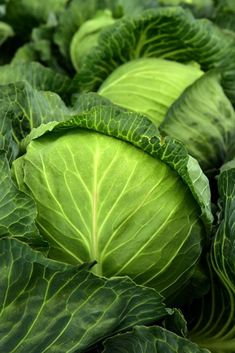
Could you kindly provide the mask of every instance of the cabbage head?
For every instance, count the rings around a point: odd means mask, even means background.
[[[104,81],[99,89],[99,94],[109,99],[114,103],[126,108],[142,113],[148,117],[158,126],[162,123],[170,106],[178,99],[185,89],[203,75],[203,71],[194,63],[185,64],[158,58],[143,58],[130,61],[120,66]]]
[[[129,276],[139,284],[150,286],[172,299],[188,282],[193,273],[198,262],[210,228],[211,219],[210,206],[210,195],[208,182],[195,159],[189,156],[181,144],[169,138],[164,139],[153,124],[145,117],[110,106],[92,108],[89,112],[81,114],[66,122],[53,122],[33,130],[24,143],[26,147],[25,154],[14,162],[14,172],[19,188],[33,197],[37,206],[37,224],[41,233],[50,244],[49,256],[54,259],[75,264],[97,261],[92,271],[101,276]]]
[[[81,59],[73,57],[73,61],[79,63],[79,69],[74,80],[80,92],[95,91],[115,104],[146,115],[165,134],[183,142],[191,155],[197,159],[204,172],[208,175],[215,174],[219,167],[228,159],[228,155],[233,154],[235,134],[234,130],[235,114],[231,103],[235,103],[235,71],[234,60],[235,54],[234,39],[224,33],[209,20],[194,18],[190,12],[178,7],[166,7],[157,9],[152,9],[132,18],[122,18],[101,33],[95,46],[91,47]]]

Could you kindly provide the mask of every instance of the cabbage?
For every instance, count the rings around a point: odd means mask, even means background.
[[[232,0],[145,0],[33,0],[0,0],[0,172],[0,352],[25,353],[141,353],[235,353],[235,250],[234,220],[235,200],[235,112],[235,84],[234,5]]]
[[[163,142],[154,126],[147,119],[114,108],[105,110],[94,108],[94,112],[71,121],[69,130],[57,130],[63,128],[63,122],[47,134],[39,128],[32,131],[31,142],[28,137],[26,153],[14,162],[15,175],[20,189],[33,197],[37,206],[37,225],[44,238],[50,242],[49,256],[54,259],[75,264],[97,261],[93,269],[94,273],[104,277],[119,276],[129,276],[139,284],[150,286],[156,289],[170,300],[185,286],[192,275],[201,253],[211,221],[209,184],[195,160],[189,156],[182,146],[170,139]],[[124,127],[126,136],[124,142],[121,134]],[[150,131],[145,133],[141,131],[146,125]],[[94,131],[85,129],[91,125]],[[95,118],[100,120],[96,126]]]

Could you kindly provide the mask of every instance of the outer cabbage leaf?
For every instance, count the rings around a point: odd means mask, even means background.
[[[226,276],[226,280],[233,288],[235,279],[234,274],[235,270],[234,263],[234,249],[233,247],[235,234],[234,233],[234,220],[235,198],[235,162],[234,160],[227,163],[221,168],[221,172],[218,179],[219,192],[220,198],[220,203],[219,203],[221,211],[219,217],[219,227],[216,236],[214,244],[213,256],[213,260],[214,266],[221,277],[225,278]]]
[[[35,204],[32,198],[17,189],[11,178],[11,173],[8,162],[6,158],[5,153],[1,151],[0,154],[0,177],[1,181],[0,196],[0,237],[7,236],[16,237],[25,241],[35,246],[43,245],[43,241],[39,234],[38,230],[35,224],[35,221],[37,212]]]
[[[210,283],[211,287],[209,292],[202,299],[192,302],[192,306],[188,310],[187,316],[189,324],[189,335],[190,339],[198,344],[207,348],[214,353],[233,353],[235,345],[234,344],[234,293],[224,281],[219,278],[211,264],[211,260],[208,258],[208,262],[210,274]]]
[[[19,143],[31,130],[41,124],[56,120],[61,121],[68,119],[73,115],[73,111],[66,106],[59,96],[55,93],[47,91],[39,91],[35,89],[29,84],[26,82],[15,82],[17,83],[1,86],[0,95],[0,110],[1,114],[0,127],[0,148],[7,152],[8,160],[10,161],[14,160],[19,152]]]
[[[209,265],[211,277],[211,290],[205,298],[197,305],[194,326],[190,333],[191,339],[211,350],[214,353],[233,353],[235,350],[235,328],[234,324],[235,312],[235,260],[234,243],[235,239],[234,226],[235,196],[235,161],[228,162],[222,169],[218,179],[218,183],[220,198],[220,210],[218,228],[214,238],[209,261]],[[193,308],[189,315],[192,317]]]
[[[26,245],[16,240],[2,239],[0,243],[0,261],[1,275],[0,284],[1,288],[0,299],[0,350],[6,352],[30,352],[34,353],[39,352],[83,352],[100,340],[116,332],[127,329],[137,324],[147,324],[166,316],[169,312],[162,303],[162,297],[153,290],[138,286],[128,278],[116,278],[110,279],[98,278],[84,268],[78,268],[46,259],[41,253],[34,251]]]
[[[13,36],[14,34],[14,32],[11,26],[4,22],[0,21],[0,45],[2,45],[8,38]]]
[[[185,319],[181,310],[177,309],[173,309],[173,314],[168,316],[165,319],[164,317],[163,325],[165,329],[174,333],[178,334],[178,335],[183,337],[187,337],[188,333],[187,323]]]
[[[81,113],[85,111],[90,111],[91,109],[100,105],[109,107],[108,106],[112,105],[112,104],[109,99],[105,98],[94,92],[88,92],[90,93],[78,94],[74,94],[72,97],[72,104],[73,108],[76,112]],[[121,111],[122,107],[119,107],[120,112]],[[122,110],[125,111],[125,109]]]
[[[39,235],[39,232],[35,224],[37,212],[34,200],[18,190],[13,181],[9,166],[19,153],[19,146],[21,139],[25,137],[30,132],[32,128],[36,127],[43,123],[54,121],[55,117],[59,121],[63,121],[72,116],[71,110],[66,107],[64,103],[58,95],[52,92],[38,91],[34,89],[26,82],[17,82],[16,84],[12,84],[1,86],[0,95],[0,110],[1,114],[0,127],[0,151],[1,185],[0,210],[0,236],[11,236],[20,238],[28,241],[36,246],[40,246],[44,243]]]
[[[140,353],[138,352],[147,353],[163,353],[208,353],[210,352],[206,349],[201,348],[194,343],[171,332],[160,327],[156,326],[151,327],[137,326],[130,332],[118,335],[109,339],[105,343],[105,348],[103,353]]]
[[[69,99],[72,90],[71,81],[66,75],[59,73],[36,62],[28,62],[26,63],[22,62],[18,62],[7,65],[0,66],[0,79],[1,85],[5,85],[11,83],[16,83],[19,81],[25,81],[29,83],[32,87],[39,90],[52,91],[61,95],[65,99]]]
[[[199,17],[205,18],[206,17],[211,17],[213,13],[214,7],[214,1],[212,0],[158,0],[159,5],[162,6],[181,6],[185,8],[188,8],[193,12],[194,16]]]
[[[33,128],[38,126],[42,123],[53,121],[56,116],[57,121],[71,117],[71,113],[57,94],[49,92],[38,91],[34,89],[26,82],[17,82],[16,84],[12,84],[1,86],[0,95],[0,111],[1,115],[0,126],[0,164],[1,174],[0,219],[0,236],[9,236],[19,238],[37,247],[46,245],[39,235],[39,231],[35,224],[37,213],[35,202],[31,197],[19,191],[13,181],[9,166],[19,153],[19,144],[22,138],[26,136]]]
[[[165,317],[162,321],[163,322],[158,322],[158,325],[164,328],[164,329],[181,337],[186,338],[188,337],[188,330],[187,323],[182,311],[179,309],[174,308],[173,310],[172,308],[172,314]],[[185,304],[187,301],[184,302],[184,303]]]
[[[61,14],[59,17],[58,29],[56,30],[55,37],[55,42],[59,47],[62,54],[69,60],[69,53],[70,43],[74,34],[84,22],[91,19],[95,16],[98,11],[109,10],[112,12],[114,18],[119,18],[126,15],[132,16],[142,12],[144,9],[153,8],[157,6],[157,1],[153,0],[145,0],[144,2],[141,0],[131,0],[127,1],[123,0],[102,0],[98,1],[94,0],[86,0],[86,3],[82,0],[72,0],[68,5],[66,9]]]
[[[234,22],[235,18],[235,4],[233,0],[217,0],[216,3],[217,4],[213,18],[213,20],[217,25],[226,30],[234,32],[235,30],[235,26]]]
[[[45,25],[44,23],[38,27],[34,28],[31,35],[31,40],[18,48],[14,54],[13,58],[10,63],[25,62],[29,62],[36,61],[41,63],[59,72],[64,73],[65,69],[62,66],[60,62],[61,58],[58,52],[58,48],[56,48],[53,42],[53,37],[55,29],[57,26],[57,22],[55,18],[50,17]]]
[[[210,201],[208,182],[195,160],[189,157],[182,145],[168,138],[163,140],[154,125],[144,117],[109,106],[99,106],[90,111],[65,122],[41,126],[31,132],[24,142],[28,145],[26,154],[14,162],[15,173],[20,189],[32,194],[37,204],[39,214],[37,220],[40,230],[51,244],[50,257],[74,263],[79,263],[96,259],[99,263],[93,268],[96,273],[108,276],[128,274],[139,283],[154,286],[172,301],[178,289],[182,289],[186,284],[200,255],[202,243],[205,239],[205,233],[211,222]],[[144,184],[148,189],[144,197],[143,192]],[[133,245],[133,240],[138,246],[138,253]],[[202,215],[204,227],[198,218]],[[142,165],[148,166],[143,170]],[[47,127],[49,132],[45,134]]]
[[[210,174],[214,172],[223,164],[229,154],[231,154],[234,148],[235,128],[235,112],[230,102],[225,95],[221,86],[221,74],[214,71],[203,76],[186,89],[183,93],[172,105],[169,109],[165,118],[159,128],[164,133],[178,139],[184,143],[190,154],[198,160],[203,170]]]
[[[30,36],[32,28],[37,27],[41,23],[46,23],[49,17],[57,14],[64,10],[64,8],[68,0],[14,0],[10,0],[6,2],[6,15],[5,17],[7,22],[12,25],[17,35],[24,38],[28,38]]]
[[[15,159],[18,153],[19,149],[18,144],[16,141],[14,134],[12,130],[12,120],[11,118],[15,115],[13,106],[15,105],[13,102],[15,98],[15,89],[13,93],[12,88],[6,87],[2,86],[0,92],[0,111],[1,115],[0,126],[0,150],[6,151],[8,160],[11,161]]]

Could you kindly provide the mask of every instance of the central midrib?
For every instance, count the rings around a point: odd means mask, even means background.
[[[93,182],[92,203],[92,224],[91,245],[91,259],[92,261],[96,260],[97,264],[93,267],[93,272],[99,275],[102,275],[102,265],[100,262],[98,245],[97,230],[97,214],[98,194],[98,190],[97,186],[98,184],[97,179],[98,175],[99,154],[99,151],[98,148],[96,152],[94,155],[94,169]]]

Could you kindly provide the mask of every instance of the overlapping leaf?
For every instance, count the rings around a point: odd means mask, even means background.
[[[62,121],[70,116],[70,111],[65,105],[59,96],[52,92],[38,91],[34,89],[26,82],[18,82],[15,84],[9,84],[1,87],[0,92],[0,112],[1,116],[0,125],[0,167],[1,171],[0,176],[1,180],[0,197],[0,236],[8,236],[21,238],[36,246],[41,246],[43,243],[38,230],[35,224],[37,213],[35,203],[32,198],[18,190],[13,181],[10,169],[11,162],[15,159],[19,152],[20,141],[30,132],[32,128],[39,126],[41,124],[55,120]]]
[[[218,230],[215,239],[214,243],[213,256],[213,263],[217,273],[218,273],[220,278],[226,282],[235,294],[235,263],[234,259],[235,255],[234,247],[235,241],[235,221],[234,217],[235,211],[235,160],[229,162],[222,167],[218,182],[220,198],[220,204],[221,212],[219,220],[220,222]]]
[[[2,45],[7,39],[8,38],[14,35],[14,32],[10,25],[7,24],[7,23],[0,21],[0,45]]]
[[[16,240],[2,239],[0,243],[1,290],[0,297],[0,350],[6,352],[29,353],[58,352],[83,352],[100,340],[118,331],[127,329],[133,325],[147,324],[166,316],[169,312],[162,303],[162,298],[153,290],[137,286],[127,278],[118,278],[108,279],[96,277],[84,269],[65,265],[46,259],[39,253],[32,250],[26,245]]]
[[[164,120],[160,126],[160,130],[171,136],[178,139],[184,143],[190,154],[198,160],[203,170],[208,173],[212,173],[223,164],[227,157],[228,153],[232,153],[235,135],[235,113],[232,105],[225,95],[221,86],[221,75],[216,72],[210,72],[199,79],[185,90],[181,96],[175,101],[169,109]]]
[[[124,0],[103,0],[99,1],[93,0],[88,0],[85,2],[82,0],[72,0],[68,5],[64,12],[63,11],[59,17],[59,23],[55,33],[55,41],[59,47],[62,54],[67,57],[69,62],[69,49],[72,38],[75,33],[84,22],[91,19],[95,16],[97,12],[109,9],[112,13],[114,18],[119,18],[125,15],[130,15],[132,16],[142,12],[144,10],[149,8],[153,8],[157,6],[157,1],[151,0],[144,1],[138,0],[129,0],[128,2]]]
[[[32,30],[31,41],[30,41],[19,47],[10,63],[25,62],[29,62],[36,61],[41,63],[59,72],[64,73],[66,68],[62,68],[60,64],[59,65],[60,57],[58,51],[55,47],[53,43],[53,34],[58,22],[53,18],[49,18],[48,22],[37,27]]]
[[[214,9],[214,1],[212,0],[190,0],[192,1],[184,0],[159,0],[158,2],[160,6],[182,6],[183,8],[187,8],[191,10],[195,17],[200,17],[204,18],[207,17],[211,17]]]
[[[225,29],[229,33],[229,31],[234,32],[235,30],[235,26],[234,22],[235,16],[235,4],[233,0],[217,0],[216,3],[216,7],[215,12],[213,17],[213,21],[219,26],[223,29]]]
[[[55,15],[64,10],[67,0],[35,0],[33,1],[29,0],[10,0],[6,2],[6,13],[5,17],[7,22],[11,24],[17,33],[18,36],[25,38],[29,38],[32,28],[37,27],[41,23],[46,23],[50,15]]]
[[[208,348],[212,353],[233,353],[235,348],[234,341],[234,294],[230,287],[220,279],[211,265],[210,259],[208,259],[210,276],[210,291],[201,299],[193,302],[188,314],[188,320],[190,329],[189,334],[190,339],[200,345]]]
[[[206,349],[200,348],[195,344],[190,341],[162,328],[157,326],[148,328],[143,326],[137,326],[130,332],[118,335],[110,339],[105,342],[105,348],[103,353],[149,353],[193,353],[211,353]]]
[[[218,179],[218,183],[220,198],[220,208],[219,225],[214,239],[209,261],[209,267],[211,279],[211,289],[207,296],[205,296],[196,308],[196,315],[197,319],[191,332],[191,339],[209,348],[214,353],[233,353],[235,350],[235,261],[235,253],[234,249],[235,239],[235,221],[234,217],[235,211],[235,165],[234,160],[224,165]]]
[[[0,151],[0,182],[1,186],[0,191],[0,237],[7,236],[16,237],[20,239],[23,239],[36,246],[36,245],[40,246],[44,244],[39,234],[39,232],[35,224],[36,213],[37,213],[35,204],[33,200],[29,197],[17,189],[11,178],[11,174],[8,162],[5,156],[4,152]]]
[[[34,128],[41,124],[56,120],[57,121],[66,120],[72,113],[70,109],[66,107],[61,98],[55,93],[47,91],[40,91],[33,88],[28,82],[18,82],[6,85],[0,87],[0,112],[1,116],[0,125],[0,148],[7,151],[8,159],[11,161],[15,159],[18,153],[19,144],[22,138],[23,138]]]
[[[0,66],[0,79],[1,85],[5,85],[11,83],[16,83],[19,81],[25,81],[29,83],[33,88],[40,90],[51,91],[61,95],[63,98],[68,99],[70,96],[72,87],[71,84],[71,80],[67,76],[55,71],[40,64],[36,62],[32,62],[26,63],[22,62],[18,62],[7,65]]]

